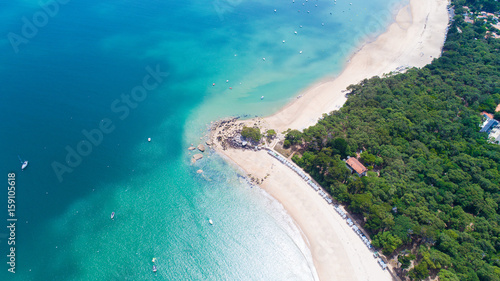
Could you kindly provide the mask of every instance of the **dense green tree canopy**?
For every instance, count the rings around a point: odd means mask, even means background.
[[[500,100],[500,39],[485,38],[482,24],[466,24],[459,13],[449,29],[442,57],[422,69],[411,69],[405,73],[382,78],[375,77],[349,87],[349,97],[343,108],[326,116],[315,125],[301,132],[289,132],[287,140],[302,143],[303,150],[292,158],[338,200],[365,220],[364,228],[370,233],[374,245],[388,255],[398,256],[409,267],[409,259],[414,259],[414,266],[407,273],[413,280],[421,280],[430,275],[439,276],[441,280],[500,280],[500,146],[488,143],[486,133],[480,133],[481,111],[493,113]],[[359,160],[376,172],[362,178],[351,175],[341,159],[362,150]],[[452,2],[458,5],[467,5],[474,9],[485,9],[491,12],[500,10],[499,1],[485,1],[461,0]],[[411,248],[414,256],[398,252]]]

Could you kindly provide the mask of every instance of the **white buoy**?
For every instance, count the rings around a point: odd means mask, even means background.
[[[285,40],[284,40],[281,42],[285,43]]]
[[[302,51],[301,51],[298,53],[302,54]]]
[[[148,138],[148,142],[152,141],[151,140],[151,138]]]
[[[264,56],[263,61],[265,61],[266,60]]]

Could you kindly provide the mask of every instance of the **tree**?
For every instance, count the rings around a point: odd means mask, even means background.
[[[460,279],[452,272],[448,270],[445,269],[441,269],[438,275],[439,276],[439,280],[444,281],[460,281]]]
[[[495,111],[494,118],[495,119],[500,121],[500,111],[496,112]]]
[[[398,237],[393,236],[390,232],[386,231],[378,234],[374,237],[373,241],[373,245],[377,247],[382,248],[382,250],[385,255],[389,255],[393,253],[398,247],[402,245],[402,240]]]
[[[349,146],[346,140],[342,138],[336,138],[329,141],[328,146],[332,148],[333,152],[333,154],[337,154],[341,156],[342,159],[346,158],[350,152]]]
[[[383,159],[382,158],[375,155],[371,154],[366,151],[365,151],[361,153],[360,156],[361,161],[367,165],[376,165],[378,166],[382,164],[383,163]]]
[[[271,129],[269,130],[267,130],[267,138],[270,139],[274,139],[276,137],[277,133],[276,134],[275,130]]]
[[[291,146],[291,142],[288,140],[284,140],[283,146],[285,147],[283,148],[289,148]]]
[[[422,280],[428,277],[429,275],[429,270],[426,263],[419,263],[410,271],[409,276],[414,280]]]
[[[241,134],[245,139],[253,141],[257,143],[261,140],[261,133],[259,128],[253,128],[244,126],[241,132]]]
[[[412,219],[408,218],[409,217],[402,215],[400,215],[395,218],[395,225],[393,229],[393,235],[394,235],[400,238],[403,242],[407,243],[411,241],[410,234],[414,230],[415,226],[415,224]]]
[[[363,194],[356,194],[352,196],[350,207],[353,211],[357,213],[361,213],[365,212],[369,209],[372,204],[372,200],[371,195],[366,193],[361,193]]]
[[[292,130],[288,132],[285,138],[285,139],[289,141],[291,145],[299,144],[302,140],[302,134],[300,131],[296,130]]]

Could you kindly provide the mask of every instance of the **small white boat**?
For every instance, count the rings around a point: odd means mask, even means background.
[[[20,161],[22,166],[21,167],[22,171],[23,170],[28,166],[29,162],[27,160],[25,161],[24,162],[18,154],[18,157]]]
[[[116,212],[112,212],[111,215],[111,219],[114,219],[115,213]]]
[[[156,262],[156,258],[153,258],[152,261],[154,264]]]
[[[209,221],[210,225],[213,225],[213,222],[210,218]]]
[[[261,96],[261,100],[265,99],[264,98],[264,96]]]

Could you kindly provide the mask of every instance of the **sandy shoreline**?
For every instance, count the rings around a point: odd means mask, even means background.
[[[395,22],[389,26],[386,32],[379,36],[375,41],[365,45],[353,56],[340,75],[333,80],[321,82],[309,88],[302,94],[302,98],[298,99],[287,105],[275,114],[265,118],[269,127],[273,128],[280,132],[290,128],[301,130],[315,124],[323,113],[328,113],[339,108],[345,103],[346,99],[342,92],[347,86],[357,83],[366,78],[370,78],[374,76],[381,76],[395,70],[401,66],[409,66],[422,67],[428,64],[435,58],[439,57],[444,41],[446,28],[448,24],[447,0],[411,0],[410,5],[403,8],[398,12]]]
[[[363,46],[351,59],[341,74],[333,80],[319,83],[306,90],[301,98],[286,106],[274,115],[259,120],[262,129],[271,128],[280,133],[290,128],[301,130],[316,123],[323,113],[328,113],[341,107],[346,100],[343,90],[351,84],[355,84],[364,79],[385,74],[405,65],[421,67],[429,63],[440,55],[448,23],[447,0],[410,0],[410,5],[401,9],[396,16],[396,20],[387,30],[374,41]],[[295,173],[262,150],[257,152],[230,148],[225,150],[214,140],[214,148],[255,178],[264,179],[260,186],[281,203],[303,232],[309,244],[315,266],[320,280],[392,280],[390,273],[381,269],[369,250],[363,242],[327,202],[322,199],[311,187]],[[246,123],[255,123],[255,120],[247,120]]]

